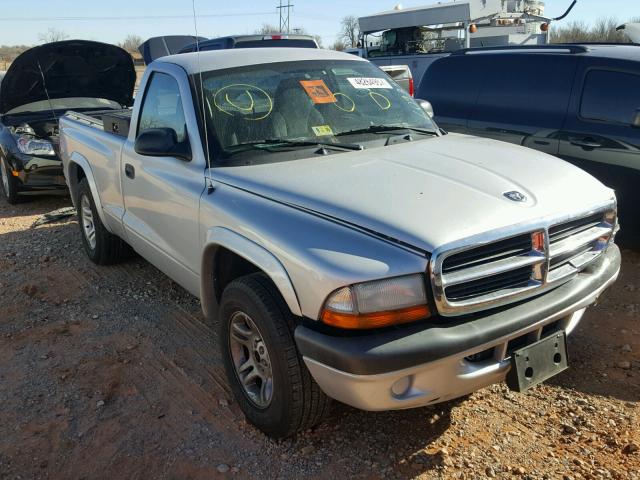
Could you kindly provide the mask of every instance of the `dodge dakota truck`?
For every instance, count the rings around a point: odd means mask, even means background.
[[[615,193],[578,168],[546,154],[507,143],[443,132],[408,94],[371,63],[348,54],[312,49],[269,48],[213,51],[166,56],[152,63],[146,71],[127,127],[114,133],[97,117],[72,111],[60,120],[63,169],[77,209],[82,243],[90,259],[99,264],[117,262],[130,247],[201,300],[205,316],[216,326],[227,378],[237,401],[250,422],[273,437],[285,437],[320,422],[333,399],[370,411],[419,407],[460,397],[501,380],[521,392],[568,368],[566,336],[573,331],[586,310],[618,276],[621,255],[613,240],[618,228]]]

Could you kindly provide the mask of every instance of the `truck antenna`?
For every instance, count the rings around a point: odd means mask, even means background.
[[[212,176],[212,172],[210,156],[210,149],[209,145],[207,121],[206,108],[206,103],[204,93],[203,80],[200,59],[200,49],[197,22],[196,9],[195,0],[192,0],[192,5],[194,25],[196,49],[199,82],[201,102],[202,117],[205,141],[205,151],[207,166],[207,178],[208,182],[207,187],[208,194],[212,193],[214,189],[214,184]]]

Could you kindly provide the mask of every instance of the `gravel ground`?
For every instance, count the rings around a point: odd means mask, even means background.
[[[82,253],[75,217],[36,227],[31,226],[42,214],[68,205],[68,198],[46,197],[12,207],[0,201],[0,478],[114,479],[313,478],[419,478],[640,479],[640,253],[625,250],[622,276],[598,306],[590,310],[570,341],[571,369],[525,394],[514,394],[501,384],[485,389],[462,401],[400,412],[366,413],[337,404],[331,417],[319,427],[287,441],[272,442],[245,422],[226,384],[213,331],[204,323],[198,301],[139,257],[115,267],[95,267]]]

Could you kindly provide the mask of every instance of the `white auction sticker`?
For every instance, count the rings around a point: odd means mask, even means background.
[[[363,77],[355,78],[352,77],[347,79],[355,89],[391,89],[393,88],[389,82],[383,78],[365,78]]]

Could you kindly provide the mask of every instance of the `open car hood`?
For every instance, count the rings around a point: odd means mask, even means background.
[[[136,74],[132,59],[129,53],[117,46],[97,42],[80,40],[69,40],[45,44],[29,49],[16,58],[7,71],[2,81],[0,92],[0,113],[4,114],[17,107],[34,102],[52,99],[79,97],[108,99],[125,106],[132,105]]]
[[[139,46],[138,50],[143,57],[145,64],[148,65],[155,60],[162,57],[179,53],[185,47],[193,44],[197,41],[201,42],[207,40],[205,37],[198,37],[187,35],[171,35],[167,36],[152,37]]]

